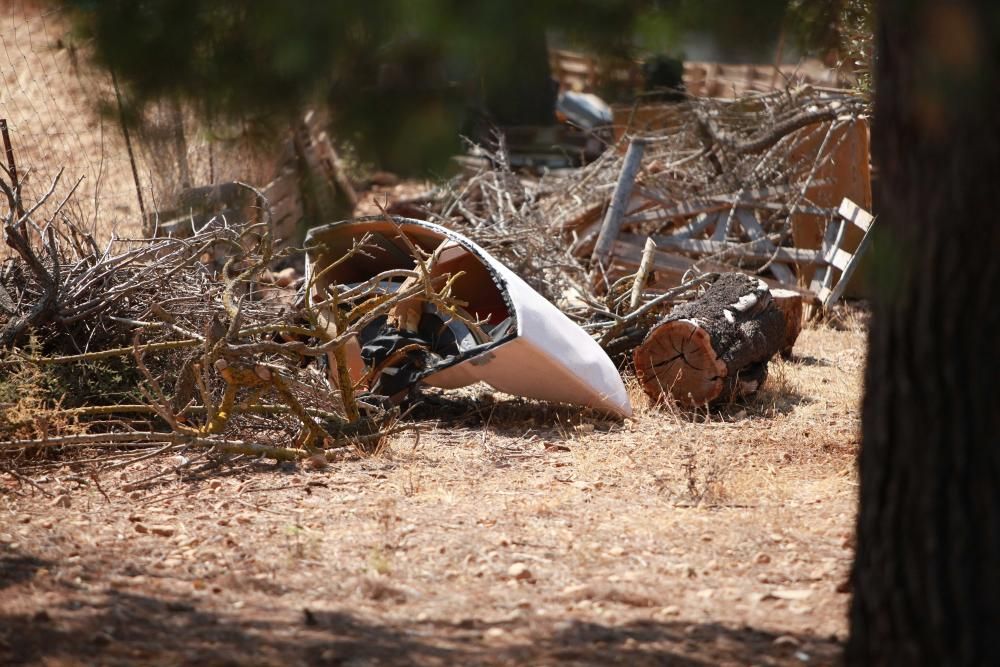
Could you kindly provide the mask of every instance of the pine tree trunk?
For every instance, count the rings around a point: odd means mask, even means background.
[[[1000,333],[1000,261],[1000,225],[996,220],[997,180],[1000,175],[1000,8],[991,0],[949,4],[929,1],[885,0],[880,4],[873,151],[882,184],[879,235],[875,240],[878,287],[870,332],[860,460],[860,502],[847,660],[852,665],[1000,665],[1000,410],[998,337]]]

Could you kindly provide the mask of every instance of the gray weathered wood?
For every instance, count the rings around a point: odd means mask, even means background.
[[[647,237],[645,243],[640,264],[633,283],[630,298],[630,311],[638,307],[642,292],[648,276],[656,249],[656,244],[652,238]]]
[[[832,257],[839,248],[844,237],[848,222],[838,215],[828,222],[824,235],[821,251],[824,257]],[[817,294],[822,302],[826,304],[829,292],[833,285],[834,267],[828,263],[817,270],[810,285],[810,289]]]
[[[635,180],[641,165],[646,143],[645,139],[633,138],[630,143],[626,153],[616,186],[591,258],[593,264],[607,267],[610,263],[615,240],[620,232],[625,218],[625,214]]]
[[[726,253],[726,258],[737,258],[763,262],[775,255],[775,249],[773,245],[768,246],[766,240],[756,240],[749,243],[736,243],[697,239],[678,238],[674,235],[654,235],[650,236],[659,248],[666,249],[674,249],[697,255],[708,256]],[[819,251],[794,248],[777,248],[777,258],[783,262],[806,264],[818,264],[825,261]],[[624,233],[619,236],[620,240],[635,244],[641,243],[644,236]]]
[[[710,272],[724,273],[733,271],[734,267],[718,262],[706,259],[697,260],[683,255],[657,250],[653,256],[652,267],[654,271],[675,275],[680,278],[688,271],[695,268],[701,273]],[[615,263],[630,267],[638,267],[642,258],[642,246],[631,243],[625,240],[634,235],[623,235],[624,238],[617,240],[614,247]],[[815,300],[815,295],[811,292],[793,285],[785,285],[776,280],[767,277],[757,276],[771,287],[778,287],[791,290],[801,294],[810,301]]]
[[[835,286],[829,288],[820,298],[825,307],[832,306],[843,294],[859,262],[860,258],[867,249],[871,243],[871,235],[874,219],[872,215],[847,198],[844,198],[838,210],[840,216],[844,219],[845,223],[849,222],[864,230],[864,235],[858,246],[846,262],[841,271],[841,275]],[[839,244],[842,239],[842,231],[841,236],[834,249],[842,253],[847,254],[839,248]]]
[[[629,215],[625,219],[625,224],[632,224],[663,221],[675,218],[727,210],[735,204],[752,208],[764,208],[772,210],[786,210],[788,205],[778,202],[766,202],[766,198],[802,189],[800,184],[772,186],[733,193],[709,196],[698,199],[691,199],[681,203],[668,202],[655,193],[643,188],[638,191],[643,197],[660,203],[664,208],[656,208]],[[805,205],[796,205],[796,212],[827,216],[832,212],[828,209]],[[812,187],[829,184],[829,179],[821,179],[813,182]]]
[[[717,224],[711,236],[711,240],[718,242],[725,241],[731,224],[732,218],[731,211],[728,210],[717,214]]]
[[[754,240],[761,241],[764,248],[769,250],[773,253],[777,253],[777,247],[768,239],[765,231],[751,211],[744,208],[737,208],[736,214],[740,224],[747,236]],[[769,267],[774,276],[782,283],[788,285],[796,284],[795,275],[789,267],[776,260]]]
[[[678,240],[691,238],[716,222],[718,213],[703,213],[697,216],[695,220],[680,228],[669,236],[669,238]]]

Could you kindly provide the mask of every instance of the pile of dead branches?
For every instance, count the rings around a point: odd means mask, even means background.
[[[561,236],[553,233],[543,202],[552,194],[548,181],[517,173],[511,167],[506,146],[502,136],[498,136],[495,151],[477,145],[471,147],[472,159],[467,161],[463,173],[431,191],[412,200],[392,203],[387,211],[434,222],[465,235],[514,271],[534,289],[554,303],[565,305],[567,294],[581,291],[586,281],[586,268],[571,252]]]
[[[844,140],[843,128],[855,122],[865,112],[861,100],[842,92],[805,88],[745,97],[734,100],[698,98],[662,109],[655,128],[642,134],[643,148],[625,212],[624,231],[638,236],[667,235],[699,218],[702,222],[712,213],[725,213],[743,205],[754,210],[763,229],[779,247],[789,239],[789,218],[799,212],[826,215],[810,198],[813,189],[824,184],[816,176],[832,158],[838,143]],[[564,184],[552,191],[564,194],[545,199],[546,211],[552,225],[572,238],[574,256],[590,258],[610,200],[624,165],[626,152],[618,147],[584,169],[563,176]],[[742,269],[750,266],[738,252],[718,252],[710,261]],[[687,229],[689,239],[704,229],[718,229],[714,218],[699,229]],[[716,242],[733,238],[733,228],[716,233]],[[756,266],[754,271],[766,271],[766,267]]]
[[[736,99],[690,98],[681,103],[658,106],[656,119],[632,123],[622,140],[589,165],[579,169],[561,170],[534,177],[513,173],[501,139],[495,152],[478,147],[464,174],[418,198],[393,204],[388,210],[437,222],[467,235],[510,266],[540,292],[580,321],[596,320],[595,326],[602,331],[622,316],[697,276],[734,270],[760,275],[774,287],[801,288],[825,261],[819,249],[792,248],[792,220],[810,215],[821,228],[836,216],[836,205],[819,205],[815,194],[829,183],[824,178],[849,127],[865,115],[864,102],[846,92],[805,86],[766,94],[755,94]],[[612,237],[605,249],[596,246],[624,172],[628,171],[626,146],[630,140],[642,143]],[[658,245],[645,271],[638,271],[647,238]],[[677,301],[678,291],[672,299],[656,301],[659,313]],[[631,295],[636,273],[641,273],[643,282],[634,300]],[[647,310],[637,319],[647,319],[655,314]]]
[[[159,453],[183,454],[192,460],[216,454],[262,456],[280,460],[335,458],[345,450],[374,451],[399,429],[399,409],[383,398],[365,393],[366,382],[349,377],[345,348],[359,332],[407,300],[418,297],[438,304],[443,311],[455,310],[450,280],[428,280],[436,256],[417,256],[412,270],[396,272],[406,289],[384,290],[377,279],[354,285],[325,284],[320,290],[317,274],[282,287],[269,270],[281,257],[272,251],[267,201],[247,184],[260,203],[259,218],[240,222],[218,217],[182,238],[114,239],[104,246],[59,213],[38,221],[34,214],[57,189],[58,179],[36,205],[24,208],[19,188],[0,183],[9,205],[3,221],[3,235],[14,254],[3,262],[0,279],[0,458],[32,465],[54,451],[87,450],[98,465],[118,466]],[[117,384],[131,384],[131,390],[84,398],[71,381],[112,363]],[[368,239],[360,238],[339,260],[366,253]],[[62,380],[62,394],[45,393],[56,373]]]

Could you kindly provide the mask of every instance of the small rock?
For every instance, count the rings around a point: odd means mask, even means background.
[[[625,551],[624,547],[617,546],[612,548],[607,552],[612,556],[616,557],[624,555]]]
[[[305,464],[309,469],[318,470],[327,468],[329,464],[326,458],[323,454],[316,454],[306,459]]]
[[[680,608],[676,605],[669,605],[662,608],[660,612],[662,616],[678,616],[680,613]]]
[[[147,526],[141,523],[134,523],[135,531],[144,534],[152,534],[164,537],[170,537],[177,531],[173,526],[160,525],[155,525]]]
[[[771,558],[768,554],[763,552],[759,552],[754,558],[754,561],[758,564],[767,564],[771,562]]]
[[[811,589],[775,589],[768,594],[773,598],[798,601],[804,600],[811,596],[813,592]]]
[[[800,646],[800,642],[796,637],[789,635],[783,635],[776,638],[773,642],[774,646],[778,646],[791,647],[796,648]]]
[[[532,574],[526,565],[520,562],[516,562],[509,567],[508,572],[508,576],[516,580],[529,580],[532,578]]]
[[[494,640],[502,638],[506,635],[506,631],[502,628],[498,627],[494,627],[487,629],[484,633],[484,639],[489,640]]]

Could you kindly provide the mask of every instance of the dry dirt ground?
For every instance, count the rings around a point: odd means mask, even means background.
[[[421,435],[405,434],[377,457],[354,458],[321,470],[259,462],[224,465],[199,475],[176,475],[174,460],[151,459],[145,467],[92,480],[69,463],[34,487],[5,475],[0,483],[0,664],[453,665],[533,664],[822,665],[836,663],[845,633],[846,589],[856,497],[855,461],[865,326],[851,315],[844,326],[804,330],[792,361],[775,361],[767,390],[750,403],[693,415],[651,406],[635,391],[636,418],[607,422],[595,415],[479,391],[472,396],[432,395],[418,414]],[[159,471],[169,471],[160,484],[136,492],[128,485]]]

